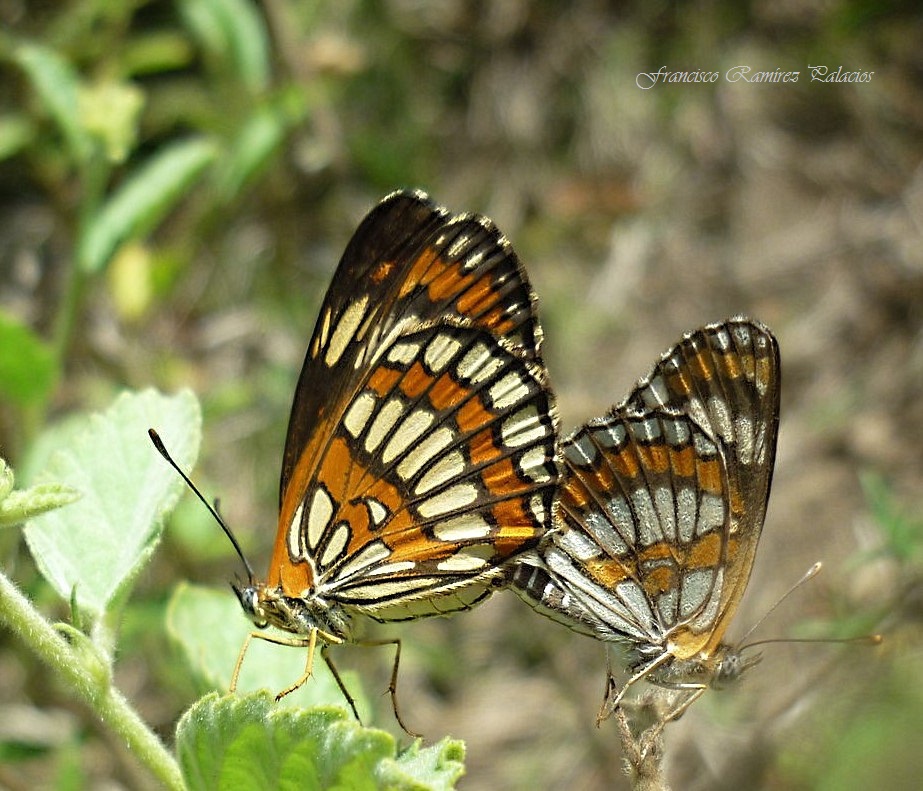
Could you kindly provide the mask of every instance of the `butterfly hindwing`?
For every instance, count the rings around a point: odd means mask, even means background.
[[[727,572],[720,611],[716,616],[715,640],[720,640],[727,623],[747,584],[765,517],[773,470],[779,417],[781,372],[778,344],[770,331],[758,322],[737,318],[688,333],[681,342],[667,352],[649,375],[639,383],[623,405],[627,408],[639,409],[664,406],[677,409],[690,415],[720,443],[726,460],[731,511]]]
[[[518,358],[489,334],[467,328],[442,327],[436,332],[424,331],[405,336],[386,353],[346,413],[334,445],[338,445],[349,472],[339,472],[326,459],[314,485],[324,487],[331,504],[321,513],[351,535],[338,557],[329,552],[329,564],[309,545],[305,555],[318,557],[316,583],[320,593],[382,618],[394,599],[406,600],[467,585],[476,580],[489,578],[509,556],[536,544],[552,511],[556,476],[554,423],[548,418],[548,397],[532,364]],[[302,535],[326,535],[330,528],[312,524],[308,513],[302,521]]]
[[[779,409],[780,364],[777,343],[766,327],[745,319],[733,319],[688,333],[607,416],[589,422],[563,444],[565,468],[558,524],[537,550],[518,559],[513,572],[513,586],[542,613],[604,640],[623,641],[639,657],[669,654],[678,659],[710,655],[719,644],[748,580],[764,517],[772,473]],[[622,445],[612,439],[612,430],[636,435],[638,426],[658,429],[659,437]],[[681,433],[693,438],[688,447],[677,441]],[[682,458],[695,462],[692,466],[674,463]]]
[[[723,457],[716,443],[689,416],[666,410],[649,410],[639,413],[624,410],[589,422],[563,443],[565,474],[560,490],[559,527],[543,550],[542,562],[531,567],[531,599],[538,602],[551,595],[553,600],[542,602],[545,613],[556,608],[579,629],[605,640],[622,640],[642,645],[658,643],[666,631],[682,624],[701,630],[713,610],[720,584],[728,521],[727,480]]]

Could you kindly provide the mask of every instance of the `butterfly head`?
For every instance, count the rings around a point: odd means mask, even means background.
[[[719,689],[735,682],[746,671],[760,662],[762,658],[762,653],[753,654],[747,657],[743,656],[743,650],[723,643],[715,653],[713,669],[709,685],[715,689]]]
[[[350,632],[350,618],[342,607],[319,597],[307,590],[302,597],[287,596],[280,587],[271,586],[251,580],[245,585],[231,584],[244,612],[257,628],[262,629],[270,625],[294,634],[307,635],[316,629],[338,641],[348,639]]]

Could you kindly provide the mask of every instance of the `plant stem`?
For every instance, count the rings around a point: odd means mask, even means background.
[[[0,573],[0,622],[7,626],[44,662],[51,667],[109,728],[121,738],[138,760],[145,764],[165,787],[177,791],[184,791],[185,786],[176,759],[144,722],[136,711],[118,690],[111,686],[111,669],[100,653],[85,636],[73,630],[74,641],[70,642],[38,612],[7,577]]]

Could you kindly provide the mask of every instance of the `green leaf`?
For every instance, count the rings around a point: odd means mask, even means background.
[[[189,791],[210,791],[220,789],[278,790],[371,791],[384,788],[399,791],[421,791],[450,788],[463,770],[455,758],[463,753],[459,743],[447,740],[428,748],[413,747],[403,766],[392,736],[384,731],[362,727],[341,710],[328,707],[298,709],[276,704],[268,693],[257,693],[242,697],[210,695],[197,702],[182,718],[177,729],[177,754]],[[419,778],[406,769],[411,766],[415,768],[429,767]]]
[[[244,0],[184,0],[179,5],[183,18],[204,49],[227,65],[253,91],[264,90],[269,83],[270,71],[268,36],[262,20],[254,5]]]
[[[41,102],[47,113],[54,119],[66,140],[75,161],[86,162],[92,153],[92,141],[81,124],[78,105],[78,93],[79,79],[76,71],[54,51],[38,44],[22,44],[14,51],[14,58],[28,76],[34,89],[34,94]]]
[[[217,189],[223,200],[229,201],[235,198],[243,187],[263,168],[282,144],[288,130],[299,123],[304,117],[306,109],[299,97],[289,95],[282,100],[260,106],[243,124],[227,156],[222,159],[220,170],[216,174]]]
[[[39,484],[26,490],[12,492],[5,496],[0,495],[0,527],[4,527],[19,524],[42,513],[57,509],[74,502],[79,499],[80,493],[71,487],[61,484]],[[0,470],[9,469],[4,461],[0,458]]]
[[[168,635],[184,656],[202,690],[228,690],[238,653],[247,635],[256,629],[244,615],[231,589],[219,590],[181,583],[171,597],[167,613]],[[263,689],[276,693],[297,681],[304,671],[308,649],[279,645],[256,639],[251,642],[243,662],[237,689],[242,692]],[[286,702],[295,702],[301,705],[334,704],[346,711],[348,705],[317,649],[312,678],[286,698]],[[353,673],[342,673],[343,679],[361,714],[365,718],[368,705],[358,680]]]
[[[191,138],[165,147],[123,183],[89,222],[78,245],[78,262],[85,272],[94,273],[105,267],[120,244],[143,235],[157,225],[176,205],[189,187],[215,158],[219,149],[207,138]]]
[[[415,781],[429,788],[443,790],[452,789],[465,772],[464,763],[465,753],[464,742],[447,738],[428,748],[422,747],[419,741],[413,743],[394,760],[393,764],[389,761],[383,762],[380,774],[387,787],[395,787]]]
[[[53,349],[28,328],[0,310],[0,397],[20,406],[46,400],[56,381],[57,368]]]
[[[65,509],[44,514],[31,520],[24,530],[26,540],[40,570],[63,599],[68,601],[75,587],[79,607],[99,619],[116,596],[123,593],[153,551],[159,539],[163,517],[174,506],[184,483],[152,447],[146,431],[155,425],[180,466],[189,468],[197,455],[201,431],[201,419],[197,401],[189,390],[170,397],[151,391],[122,394],[106,412],[88,417],[83,431],[69,430],[40,479],[70,486],[83,494],[81,499]]]

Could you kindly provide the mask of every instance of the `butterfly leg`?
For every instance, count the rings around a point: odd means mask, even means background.
[[[249,647],[251,641],[256,634],[251,632],[246,637],[238,655],[233,672],[231,682],[229,688],[229,693],[234,693],[236,690],[243,661],[245,655]]]
[[[672,659],[672,655],[666,652],[661,654],[650,662],[641,666],[622,686],[613,697],[612,693],[615,689],[615,681],[611,673],[611,667],[607,667],[606,697],[597,715],[596,723],[598,727],[613,714],[630,687],[664,663]]]
[[[338,671],[328,653],[329,643],[324,643],[320,649],[321,656],[329,669],[342,694],[348,703],[357,721],[362,725],[362,721],[355,704],[355,700],[349,692]]]
[[[681,702],[662,718],[662,723],[661,727],[667,723],[679,719],[692,704],[708,689],[708,685],[688,685],[681,688],[684,690],[691,691]]]
[[[329,667],[330,663],[325,654],[325,648],[330,644],[341,644],[342,639],[331,633],[314,628],[307,636],[284,637],[258,632],[249,632],[241,648],[233,673],[229,691],[234,692],[237,686],[244,657],[253,638],[279,645],[308,649],[304,673],[290,686],[279,692],[275,697],[277,701],[303,686],[311,676],[313,672],[314,657],[319,637],[322,642],[321,651]],[[334,670],[335,677],[342,691],[346,691],[338,675]],[[351,697],[346,693],[346,696],[355,712]]]
[[[396,690],[401,651],[401,641],[398,637],[397,639],[361,641],[363,645],[374,646],[384,646],[391,645],[395,646],[395,656],[388,689],[391,699],[393,712],[396,720],[404,732],[414,738],[423,738],[421,734],[409,729],[401,717],[397,700]]]
[[[298,689],[305,684],[312,674],[318,633],[319,629],[311,629],[310,633],[305,644],[304,637],[297,641],[293,639],[283,642],[281,638],[278,640],[263,637],[271,642],[279,642],[279,644],[308,648],[306,663],[304,672],[293,684],[276,694],[275,698],[277,702],[282,698]]]

